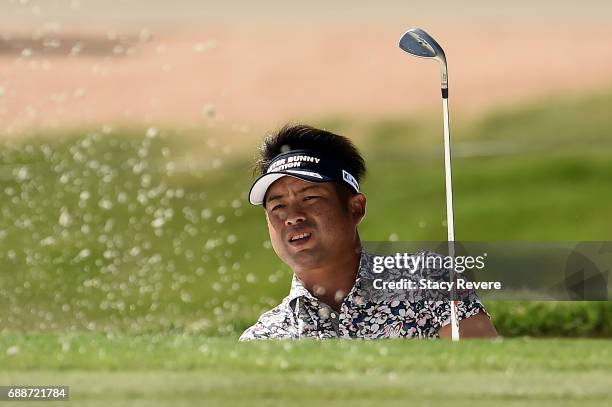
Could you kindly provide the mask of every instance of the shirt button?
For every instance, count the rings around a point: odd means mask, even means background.
[[[332,318],[336,318],[337,316],[338,315],[334,312],[332,312],[331,315]]]
[[[327,319],[330,315],[330,312],[328,308],[322,307],[323,308],[319,308],[318,312],[319,318],[323,319]]]

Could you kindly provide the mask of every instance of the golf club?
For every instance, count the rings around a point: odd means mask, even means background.
[[[413,56],[424,58],[430,58],[436,60],[440,63],[441,75],[441,87],[443,107],[444,131],[444,146],[445,168],[447,223],[449,254],[454,259],[455,250],[454,243],[455,239],[454,232],[454,222],[451,159],[449,121],[448,98],[448,77],[446,57],[442,47],[428,34],[423,30],[419,28],[411,28],[402,35],[398,46],[404,51]],[[459,326],[457,315],[457,301],[451,297],[450,305],[451,317],[451,336],[453,341],[458,341],[460,337]],[[451,270],[451,281],[454,277]]]

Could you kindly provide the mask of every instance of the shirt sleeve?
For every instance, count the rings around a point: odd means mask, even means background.
[[[256,323],[243,332],[238,341],[262,340],[267,339],[290,339],[294,336],[291,333],[291,324],[289,318],[283,310],[281,305],[261,315]]]
[[[482,311],[482,312],[490,318],[492,318],[478,297],[474,297],[471,301],[457,301],[457,316],[459,321],[475,315]],[[431,303],[432,308],[432,312],[435,317],[437,328],[437,330],[450,323],[450,301],[436,301]]]

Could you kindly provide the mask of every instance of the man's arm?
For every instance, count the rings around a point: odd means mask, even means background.
[[[483,312],[481,311],[472,316],[459,321],[460,333],[460,338],[493,338],[498,336],[496,331],[488,316]],[[439,333],[440,338],[451,338],[451,325],[448,324],[440,328]]]

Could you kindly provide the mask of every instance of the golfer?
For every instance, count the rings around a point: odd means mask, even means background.
[[[290,292],[279,305],[261,315],[256,323],[241,335],[240,340],[272,339],[329,338],[450,338],[450,301],[371,301],[363,293],[359,278],[372,269],[374,256],[362,249],[358,228],[366,213],[366,196],[360,192],[359,182],[364,178],[366,171],[364,160],[352,142],[345,137],[304,125],[293,125],[284,127],[264,140],[256,166],[260,175],[251,187],[249,198],[251,204],[263,206],[272,245],[279,258],[291,268],[293,276]],[[477,299],[468,302],[460,301],[457,306],[461,337],[495,337],[497,334],[482,303]]]

